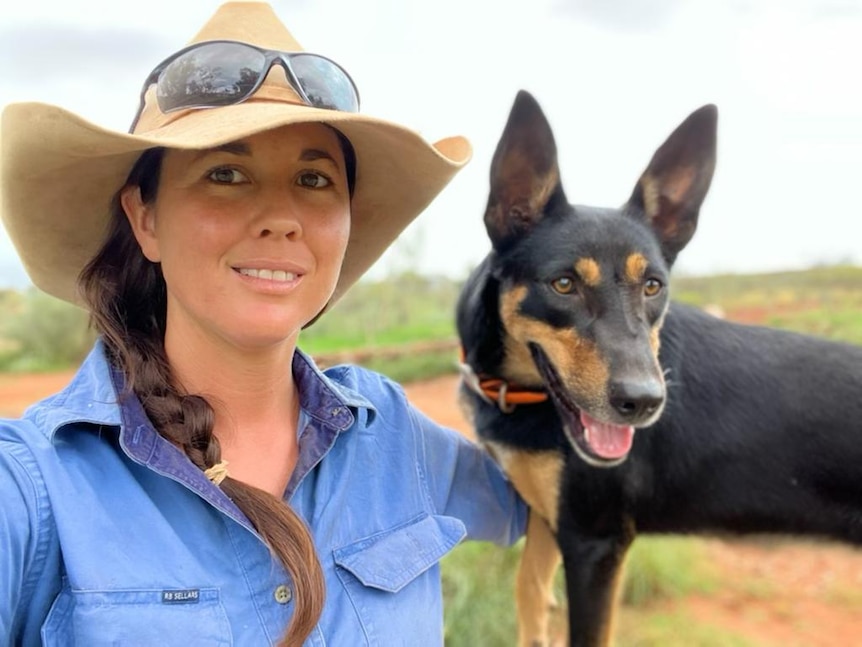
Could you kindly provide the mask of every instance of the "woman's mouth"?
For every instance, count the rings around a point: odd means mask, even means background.
[[[236,268],[236,271],[243,275],[255,278],[277,282],[290,282],[295,281],[297,277],[296,273],[279,270],[262,269],[252,268]]]
[[[621,464],[627,457],[632,448],[635,429],[632,425],[621,425],[604,422],[594,418],[577,406],[571,398],[548,358],[538,345],[531,344],[530,348],[535,362],[558,413],[566,436],[575,451],[586,463],[595,467],[606,468]]]

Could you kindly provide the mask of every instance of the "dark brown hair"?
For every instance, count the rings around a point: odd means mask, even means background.
[[[124,373],[127,391],[137,395],[156,430],[165,438],[182,449],[196,466],[204,471],[221,461],[221,451],[218,440],[213,434],[214,410],[204,397],[183,392],[175,382],[164,348],[167,302],[166,286],[159,264],[150,262],[142,253],[121,204],[119,190],[112,200],[110,229],[104,244],[79,277],[79,286],[91,313],[91,324],[103,338],[111,361]],[[294,615],[281,644],[293,647],[302,643],[316,624],[322,611],[325,594],[323,574],[310,533],[305,524],[286,502],[260,489],[227,476],[220,486],[248,518],[290,575],[294,586]],[[143,203],[151,203],[156,197],[165,149],[155,148],[144,152],[133,167],[125,186],[139,186]],[[345,154],[349,190],[352,196],[355,180],[355,156],[351,145],[341,133],[336,131]]]

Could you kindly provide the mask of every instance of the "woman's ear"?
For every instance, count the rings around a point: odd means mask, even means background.
[[[155,216],[152,206],[144,203],[141,196],[140,186],[126,186],[120,192],[120,202],[143,254],[148,260],[154,263],[160,262],[160,255],[158,241],[155,230]]]

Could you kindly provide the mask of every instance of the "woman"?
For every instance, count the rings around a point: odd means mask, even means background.
[[[410,407],[400,389],[382,376],[351,366],[321,372],[297,347],[299,333],[346,291],[468,159],[471,149],[462,137],[429,144],[405,128],[358,114],[358,94],[346,72],[330,60],[303,51],[265,3],[234,2],[223,5],[188,46],[159,65],[146,81],[130,135],[105,131],[51,105],[8,105],[2,123],[3,220],[36,286],[88,309],[101,338],[67,389],[30,408],[23,418],[0,423],[0,644],[194,644],[429,645],[443,643],[439,559],[465,537],[511,543],[522,533],[527,511],[488,456]]]

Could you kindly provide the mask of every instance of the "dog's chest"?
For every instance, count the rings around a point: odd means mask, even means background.
[[[485,447],[503,469],[521,496],[533,510],[546,520],[552,529],[556,532],[561,475],[564,464],[563,456],[558,451],[529,451],[516,448],[510,445],[493,441],[485,441]]]

